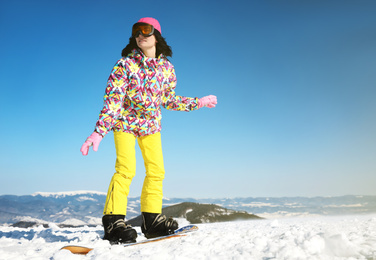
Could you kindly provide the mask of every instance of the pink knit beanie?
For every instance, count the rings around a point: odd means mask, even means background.
[[[144,17],[146,18],[141,18],[138,22],[146,23],[151,25],[162,34],[161,29],[161,27],[159,23],[156,19],[149,17]]]

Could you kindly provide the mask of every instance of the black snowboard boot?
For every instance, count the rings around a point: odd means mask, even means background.
[[[137,232],[129,225],[125,224],[124,217],[126,216],[122,215],[104,215],[102,219],[105,234],[103,238],[105,240],[109,240],[111,244],[129,243],[133,243],[136,242],[137,234]]]
[[[172,217],[168,218],[165,216],[160,214],[154,213],[148,213],[142,212],[143,222],[141,228],[146,238],[153,238],[166,235],[173,234],[174,232],[178,227],[178,223],[174,220],[173,221]]]

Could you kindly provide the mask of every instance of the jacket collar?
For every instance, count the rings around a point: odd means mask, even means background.
[[[163,54],[161,54],[156,58],[150,58],[146,57],[142,51],[138,49],[134,49],[130,55],[128,55],[136,59],[138,62],[146,64],[149,67],[155,67],[155,66],[163,64],[164,59],[165,59]]]

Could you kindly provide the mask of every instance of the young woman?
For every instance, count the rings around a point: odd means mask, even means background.
[[[200,99],[175,95],[176,79],[174,68],[167,58],[172,55],[171,49],[161,35],[161,28],[159,23],[156,19],[147,17],[140,20],[132,26],[132,35],[127,46],[122,51],[123,58],[117,61],[108,80],[104,98],[104,105],[102,109],[94,131],[87,139],[81,148],[82,155],[87,155],[91,144],[96,152],[102,139],[109,131],[114,130],[116,156],[115,173],[112,178],[108,191],[102,220],[105,232],[104,238],[112,243],[127,243],[136,241],[137,233],[130,225],[126,225],[124,220],[127,208],[127,197],[129,193],[129,188],[136,171],[135,144],[136,140],[141,150],[146,170],[146,174],[141,195],[141,209],[143,220],[142,231],[147,238],[156,237],[172,233],[178,226],[176,221],[161,214],[163,197],[162,184],[165,174],[161,142],[161,106],[169,110],[184,111],[193,111],[205,106],[212,108],[217,104],[217,98],[211,95]]]

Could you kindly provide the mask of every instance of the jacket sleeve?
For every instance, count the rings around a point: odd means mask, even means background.
[[[198,98],[179,96],[175,94],[176,82],[177,82],[174,67],[170,64],[169,68],[164,68],[163,72],[164,76],[167,80],[165,81],[164,90],[162,98],[162,103],[163,107],[169,110],[182,111],[192,111],[198,109]]]
[[[104,104],[99,116],[99,119],[96,124],[95,131],[104,136],[111,131],[115,124],[121,112],[128,84],[128,79],[122,60],[119,60],[115,65],[108,79],[104,97]]]

